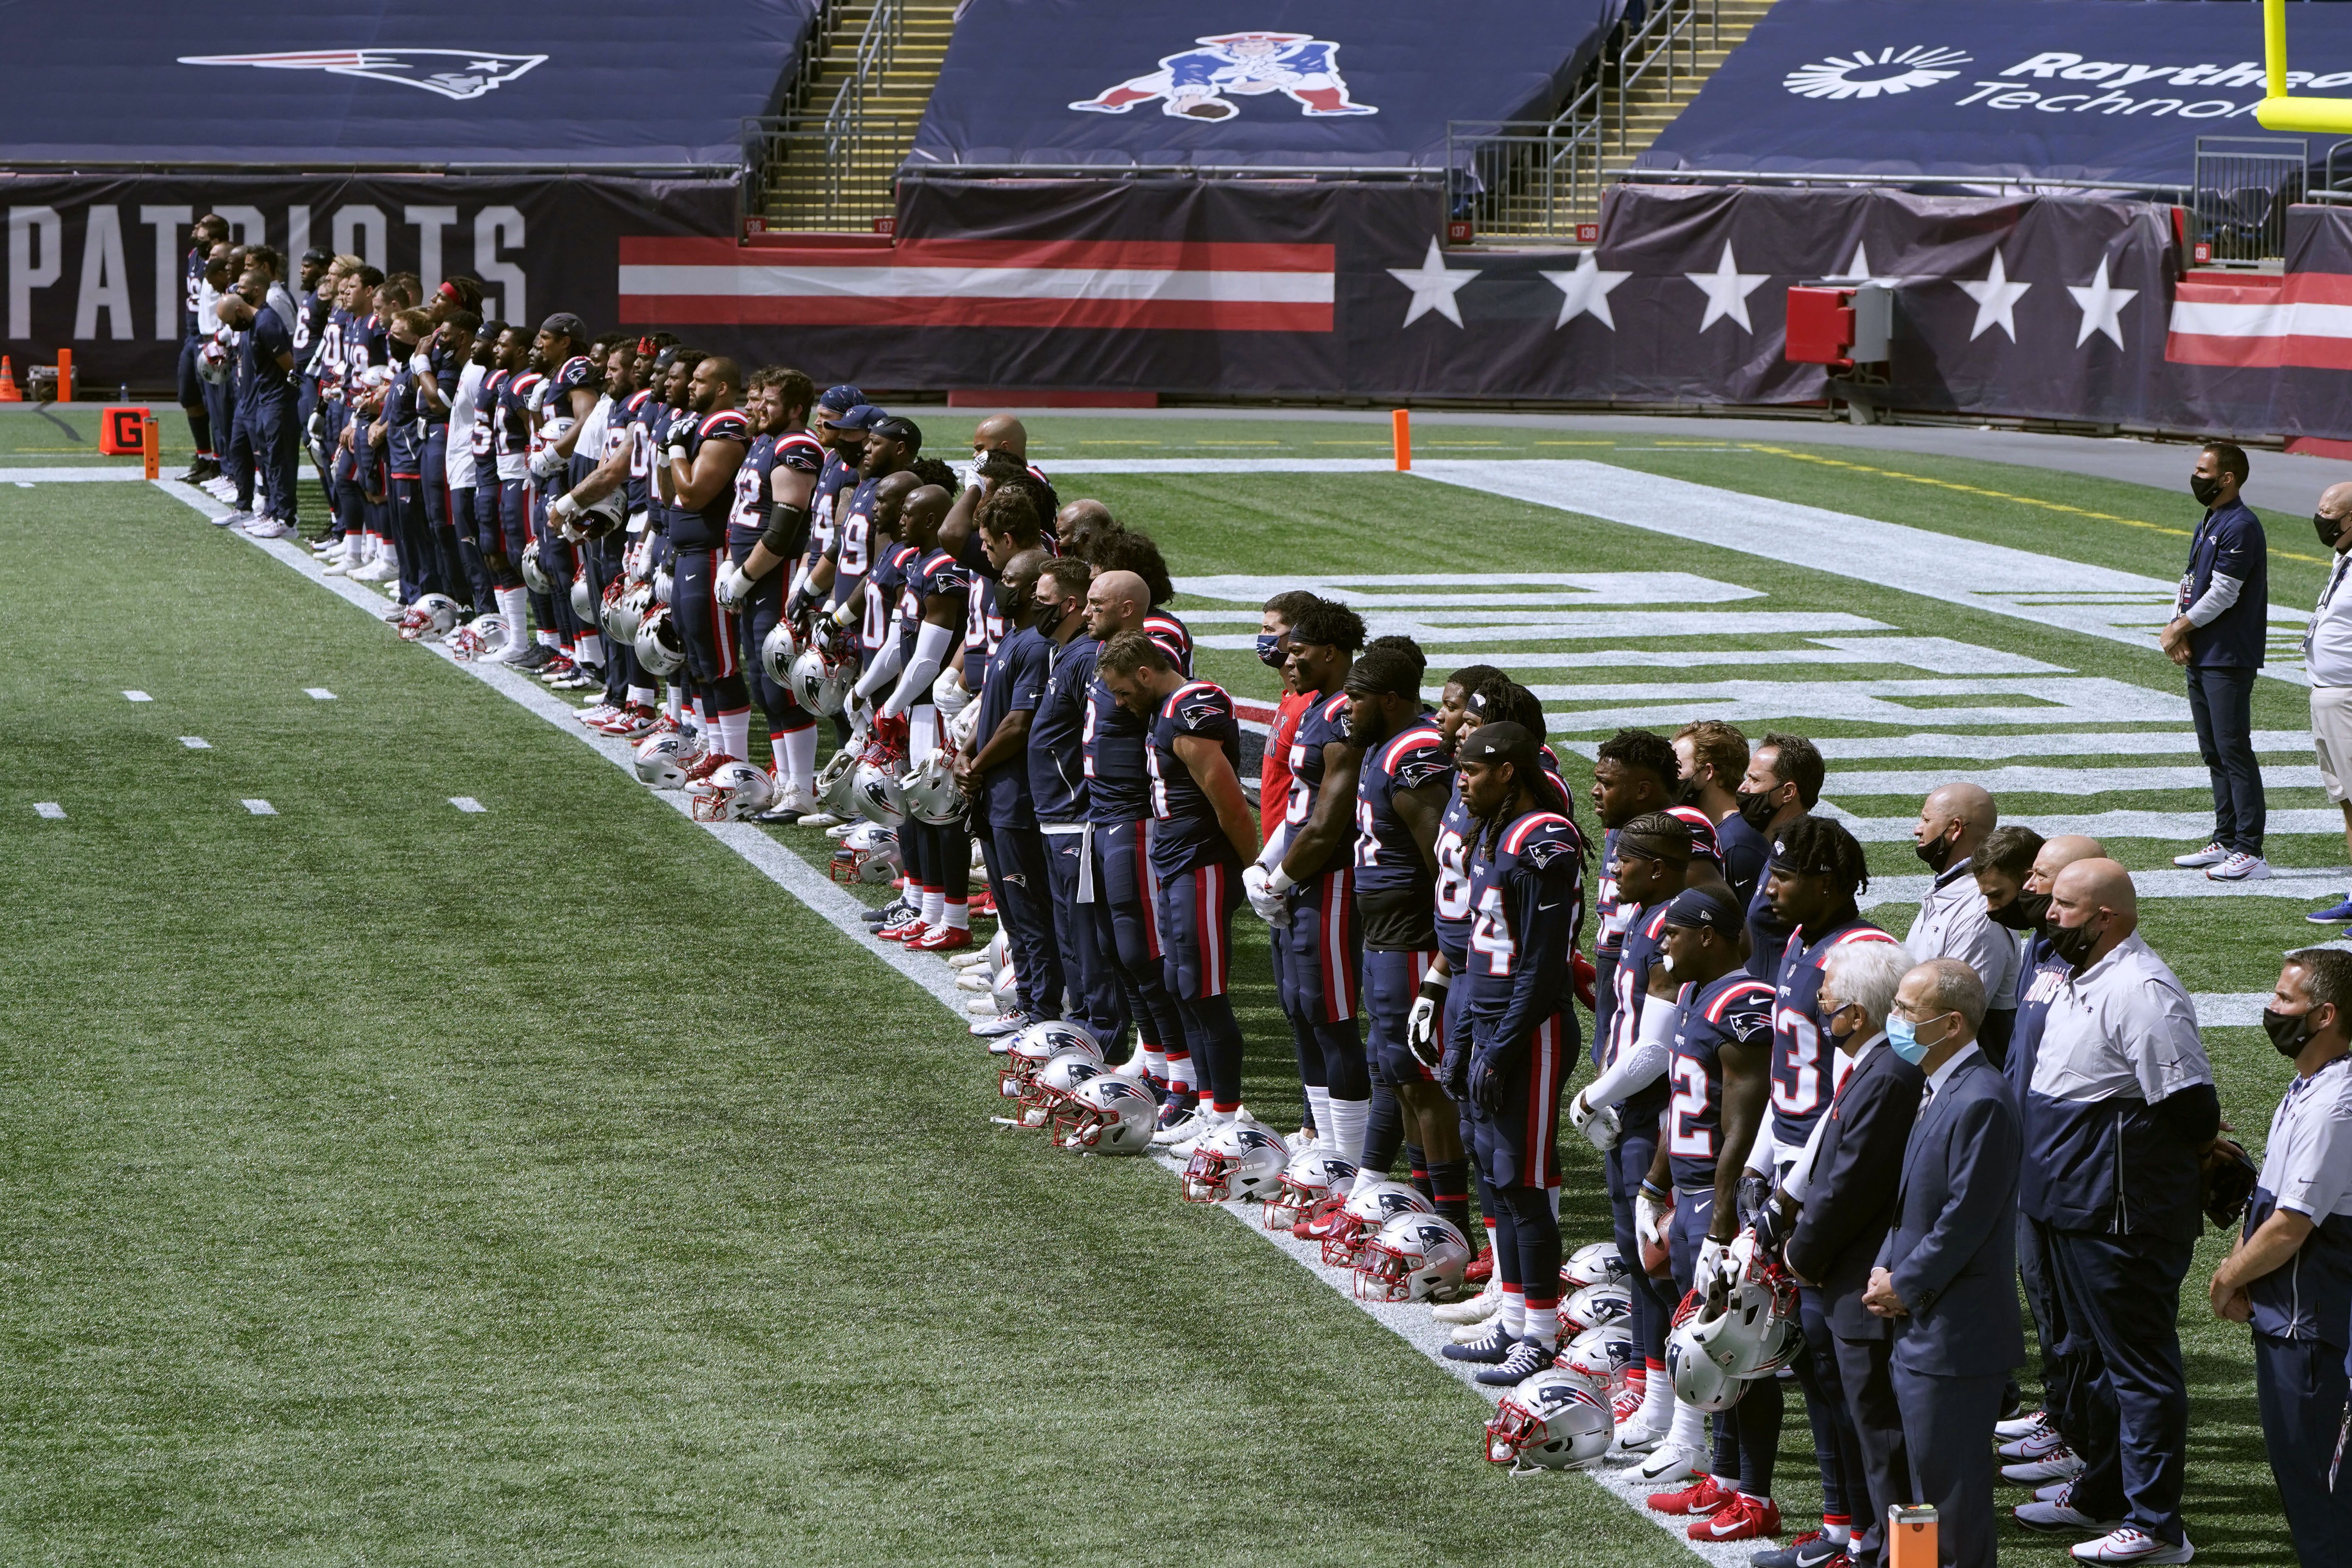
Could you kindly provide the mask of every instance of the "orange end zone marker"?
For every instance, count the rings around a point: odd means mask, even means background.
[[[160,479],[160,424],[152,415],[142,420],[143,479],[152,481]]]
[[[1931,1505],[1895,1505],[1889,1507],[1886,1542],[1888,1568],[1937,1568],[1938,1539],[1938,1511]]]
[[[1398,471],[1408,471],[1411,468],[1410,413],[1405,409],[1392,410],[1392,430],[1395,467]]]

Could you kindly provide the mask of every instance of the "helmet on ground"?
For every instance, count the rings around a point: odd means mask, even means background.
[[[682,787],[686,781],[685,758],[689,748],[686,740],[675,731],[653,735],[636,746],[634,757],[635,771],[640,781],[657,790],[674,790]]]
[[[662,680],[674,678],[683,669],[686,662],[682,637],[666,605],[643,616],[634,637],[634,647],[639,662],[648,673]]]
[[[1449,1300],[1461,1287],[1464,1273],[1472,1259],[1472,1247],[1455,1225],[1434,1214],[1400,1214],[1388,1220],[1358,1251],[1352,1276],[1355,1299],[1381,1303]]]
[[[904,798],[898,779],[889,768],[873,763],[861,761],[856,766],[852,782],[852,800],[857,813],[868,820],[896,828],[905,820]]]
[[[954,778],[952,766],[946,752],[936,751],[904,774],[899,782],[904,812],[915,821],[935,826],[961,825],[967,819],[969,798]]]
[[[1061,1105],[1080,1085],[1108,1070],[1099,1057],[1077,1048],[1066,1048],[1055,1054],[1028,1079],[1020,1097],[1020,1108],[1013,1121],[1024,1129],[1049,1130]]]
[[[828,864],[828,874],[836,883],[882,886],[896,880],[902,871],[901,852],[895,834],[891,830],[861,821],[839,840]]]
[[[420,596],[412,607],[421,625],[421,635],[426,637],[437,637],[456,630],[462,617],[462,612],[457,602],[446,594],[429,593]]]
[[[1254,1121],[1237,1118],[1210,1130],[1195,1145],[1182,1178],[1181,1194],[1188,1203],[1213,1203],[1271,1195],[1290,1156],[1280,1136]]]
[[[772,781],[767,771],[749,763],[738,761],[724,763],[691,788],[691,814],[698,822],[745,821],[769,809],[777,796]]]
[[[1360,1249],[1391,1219],[1402,1214],[1435,1214],[1433,1202],[1411,1186],[1384,1179],[1346,1198],[1328,1232],[1321,1237],[1323,1263],[1332,1268],[1354,1268]]]
[[[1572,1334],[1608,1324],[1629,1321],[1633,1310],[1631,1289],[1623,1284],[1601,1284],[1583,1287],[1568,1295],[1560,1304],[1559,1316],[1563,1331]]]
[[[1118,1074],[1104,1073],[1078,1086],[1055,1115],[1054,1139],[1055,1145],[1099,1154],[1139,1155],[1148,1152],[1159,1114],[1159,1103],[1149,1090]]]
[[[1021,1030],[1012,1041],[999,1072],[1001,1095],[1010,1099],[1021,1100],[1034,1074],[1055,1057],[1071,1049],[1087,1055],[1098,1063],[1103,1059],[1099,1047],[1088,1032],[1076,1025],[1059,1019],[1040,1021]]]
[[[1486,1452],[1490,1462],[1538,1468],[1582,1468],[1595,1463],[1606,1453],[1614,1436],[1610,1408],[1570,1373],[1546,1369],[1521,1382],[1503,1395],[1496,1411],[1486,1426]]]
[[[853,681],[845,664],[828,656],[824,650],[814,647],[802,649],[791,662],[789,686],[797,702],[808,711],[822,715],[836,715],[844,710]]]
[[[1354,1181],[1358,1167],[1336,1153],[1318,1145],[1310,1145],[1293,1153],[1277,1180],[1276,1190],[1266,1197],[1262,1217],[1267,1229],[1289,1230],[1307,1206],[1336,1193],[1343,1194]]]
[[[1555,1367],[1581,1378],[1597,1396],[1606,1400],[1617,1392],[1633,1364],[1635,1354],[1629,1323],[1620,1322],[1591,1328],[1574,1336],[1555,1359]]]
[[[793,686],[793,667],[801,651],[801,645],[792,621],[781,618],[762,639],[759,650],[761,667],[772,684],[791,689]]]
[[[1573,1289],[1593,1285],[1615,1283],[1628,1279],[1629,1270],[1613,1243],[1597,1242],[1575,1248],[1562,1263],[1561,1279],[1564,1287]]]
[[[508,637],[508,624],[503,615],[492,612],[478,616],[448,636],[447,644],[453,657],[462,661],[474,659],[505,647]]]
[[[589,581],[584,573],[572,578],[569,592],[570,601],[575,618],[587,625],[597,625],[597,602]]]

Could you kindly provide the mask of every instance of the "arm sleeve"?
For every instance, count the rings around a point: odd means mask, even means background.
[[[877,691],[898,676],[902,663],[901,639],[896,635],[897,619],[893,617],[892,632],[885,637],[883,645],[853,689],[858,698],[870,701]]]
[[[772,500],[767,528],[759,542],[779,559],[789,560],[800,554],[804,548],[808,528],[808,513],[805,509],[790,505],[781,500]]]
[[[1657,998],[1643,998],[1659,1005],[1643,1006],[1635,1044],[1595,1080],[1583,1094],[1588,1106],[1614,1105],[1664,1076],[1680,1009]]]
[[[2242,579],[2217,572],[2211,577],[2206,592],[2183,613],[2195,626],[2202,627],[2211,623],[2236,603],[2242,586]]]
[[[1758,1129],[1744,1164],[1745,1171],[1770,1176],[1778,1161],[1780,1146],[1773,1126],[1769,1110]]]
[[[944,665],[950,647],[959,637],[958,628],[925,622],[919,629],[914,655],[906,666],[897,689],[882,710],[884,716],[896,717],[928,695]]]

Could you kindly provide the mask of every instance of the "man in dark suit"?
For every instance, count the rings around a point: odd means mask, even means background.
[[[1887,944],[1867,943],[1843,948],[1830,960],[1819,1005],[1838,1051],[1851,1062],[1806,1156],[1801,1157],[1759,1217],[1759,1237],[1769,1244],[1776,1231],[1788,1236],[1784,1259],[1799,1279],[1822,1291],[1843,1390],[1863,1450],[1869,1496],[1853,1501],[1855,1538],[1846,1551],[1855,1568],[1874,1568],[1881,1560],[1887,1508],[1912,1500],[1907,1454],[1890,1369],[1891,1321],[1865,1309],[1862,1299],[1881,1247],[1895,1217],[1895,1194],[1925,1078],[1921,1070],[1886,1047],[1885,1026],[1899,985],[1913,965],[1906,953]],[[1834,1568],[1831,1554],[1798,1545],[1788,1568]],[[1792,1230],[1782,1217],[1799,1204]]]
[[[1895,1327],[1890,1372],[1901,1413],[1916,1499],[1938,1509],[1940,1560],[1961,1568],[1995,1568],[1993,1431],[2008,1374],[2024,1359],[2014,1277],[2017,1188],[2022,1144],[2019,1118],[2006,1081],[1975,1045],[1987,1001],[1977,973],[1958,960],[1936,958],[1906,973],[1887,1022],[1889,1048],[1924,1071],[1927,1083],[1902,1164],[1894,1227],[1882,1246],[1863,1301]]]

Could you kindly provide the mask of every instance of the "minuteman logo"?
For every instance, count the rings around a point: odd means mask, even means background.
[[[527,73],[549,57],[432,48],[375,48],[372,47],[200,57],[179,57],[177,63],[200,66],[244,66],[269,69],[313,70],[409,85],[457,100],[476,99]]]
[[[1916,45],[1898,51],[1888,46],[1874,55],[1866,49],[1850,57],[1832,56],[1822,61],[1800,68],[1784,78],[1784,86],[1790,93],[1807,97],[1842,100],[1902,93],[1949,80],[1960,73],[1950,68],[1969,63],[1971,58],[1964,50]]]

